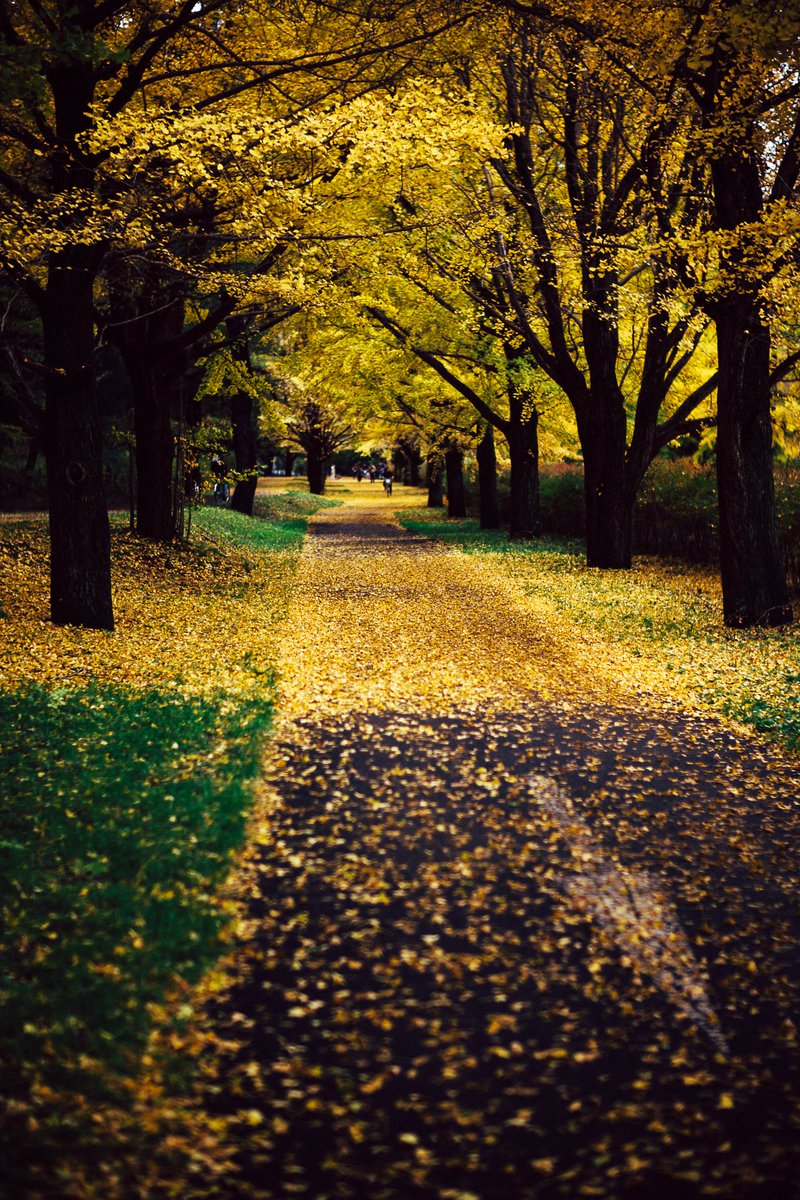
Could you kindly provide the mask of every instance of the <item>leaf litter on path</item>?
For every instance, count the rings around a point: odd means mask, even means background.
[[[397,529],[372,495],[364,493],[314,522],[304,551],[281,655],[282,716],[271,748],[252,849],[238,881],[248,908],[229,976],[205,1014],[219,1049],[205,1058],[202,1105],[227,1131],[228,1169],[207,1186],[198,1174],[184,1195],[410,1200],[519,1197],[796,1197],[800,1175],[798,1091],[798,792],[796,763],[715,719],[624,687],[604,671],[602,648],[570,643],[568,627],[498,572]]]

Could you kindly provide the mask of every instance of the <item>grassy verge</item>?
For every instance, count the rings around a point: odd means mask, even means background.
[[[504,534],[481,531],[475,521],[450,521],[440,514],[427,514],[422,518],[399,512],[398,517],[408,530],[449,543],[460,550],[493,558],[499,569],[511,574],[539,602],[566,619],[576,638],[584,641],[591,653],[611,664],[622,682],[635,688],[710,706],[775,738],[794,750],[800,750],[800,638],[796,627],[783,630],[733,631],[723,627],[721,592],[714,570],[669,560],[638,558],[630,572],[606,572],[586,567],[580,542],[551,538],[524,545],[509,542]]]
[[[243,843],[251,792],[273,703],[272,655],[307,517],[317,504],[275,497],[271,515],[255,521],[223,509],[197,513],[193,540],[185,547],[154,547],[129,536],[119,521],[113,535],[118,626],[115,634],[53,627],[46,622],[46,526],[37,520],[17,520],[0,527],[0,576],[3,580],[0,640],[6,670],[0,692],[0,768],[3,778],[0,848],[0,916],[3,983],[0,989],[0,1057],[5,1081],[0,1143],[9,1194],[69,1194],[64,1163],[90,1157],[99,1110],[123,1111],[136,1099],[138,1074],[158,1008],[184,984],[196,981],[220,955],[231,913],[222,893],[233,855]]]

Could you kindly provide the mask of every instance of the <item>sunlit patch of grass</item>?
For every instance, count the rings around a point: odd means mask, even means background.
[[[800,749],[800,641],[796,627],[780,630],[729,630],[723,624],[720,580],[712,569],[670,560],[638,558],[629,572],[603,571],[586,566],[581,543],[551,538],[528,543],[511,543],[503,532],[482,532],[474,521],[448,521],[437,513],[409,519],[401,513],[400,520],[409,530],[447,543],[466,552],[494,558],[499,569],[511,575],[536,599],[564,617],[580,639],[595,646],[605,662],[613,661],[622,681],[635,688],[710,706],[781,741],[793,749]]]

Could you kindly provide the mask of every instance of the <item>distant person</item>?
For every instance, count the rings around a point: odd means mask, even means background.
[[[383,484],[386,495],[392,495],[393,478],[392,473],[387,470],[383,478]]]
[[[375,481],[376,473],[376,469],[374,464],[370,464],[368,468],[369,482],[371,483]]]
[[[202,490],[202,476],[199,464],[195,463],[186,474],[184,491],[186,499],[192,501],[196,501],[200,497]]]
[[[226,471],[224,461],[218,453],[211,454],[210,464],[212,472],[215,478],[213,490],[213,495],[214,499],[224,502],[228,500],[228,485],[225,477]]]

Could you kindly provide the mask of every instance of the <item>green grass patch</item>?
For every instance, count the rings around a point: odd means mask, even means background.
[[[6,1095],[24,1114],[42,1088],[101,1101],[113,1093],[119,1101],[120,1081],[133,1076],[150,1029],[149,1004],[161,1000],[174,977],[194,982],[219,955],[225,915],[215,895],[243,838],[249,795],[271,709],[269,700],[228,710],[224,700],[187,699],[170,690],[136,691],[105,686],[48,690],[33,686],[13,694],[0,694],[1,768],[3,774],[0,908],[2,912],[4,980],[0,996],[0,1052],[7,1074]],[[12,1127],[12,1141],[4,1147],[4,1162],[13,1164],[28,1140]]]
[[[256,498],[253,518],[225,507],[201,506],[193,511],[192,525],[242,548],[264,552],[297,548],[302,544],[308,518],[320,509],[340,506],[338,501],[300,492],[286,492]]]
[[[797,627],[778,630],[729,630],[722,624],[721,592],[714,570],[672,560],[636,559],[632,571],[604,571],[587,567],[581,542],[550,537],[527,543],[509,542],[506,533],[481,531],[476,521],[452,521],[435,512],[421,517],[400,510],[397,518],[409,531],[444,542],[468,553],[492,556],[531,593],[592,638],[625,651],[632,683],[663,681],[665,690],[699,700],[796,750],[800,750],[800,646]]]

